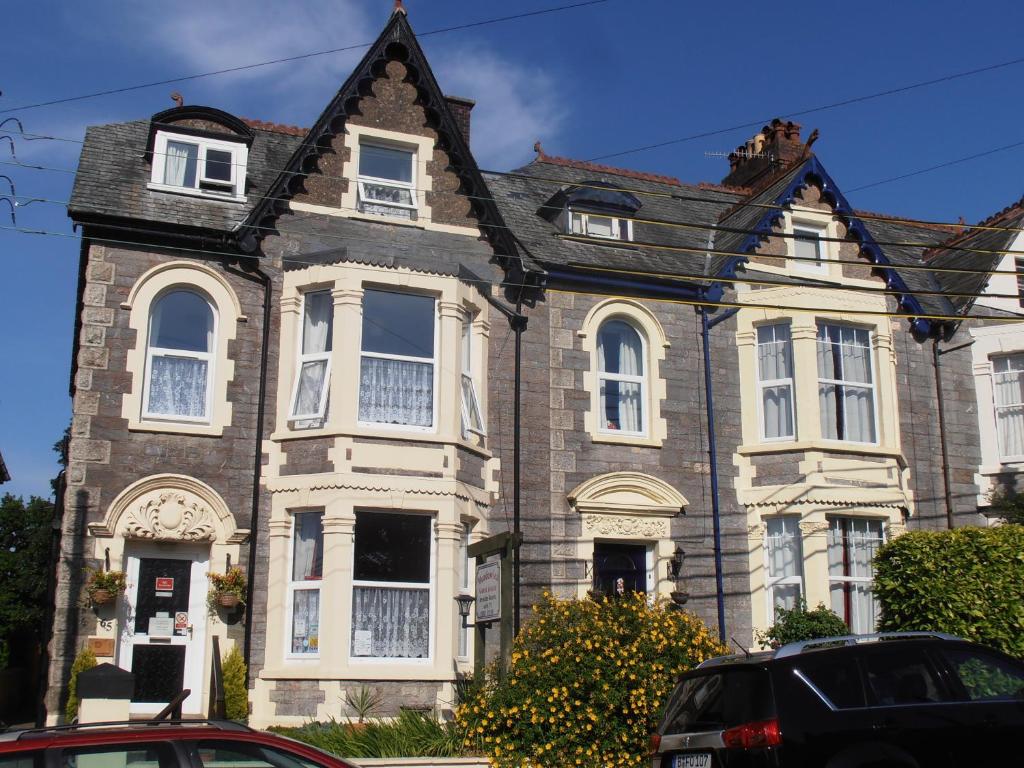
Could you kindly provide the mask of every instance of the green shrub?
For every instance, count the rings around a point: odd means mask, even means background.
[[[298,728],[275,727],[270,730],[306,743],[344,758],[445,757],[457,757],[463,754],[464,731],[455,723],[439,721],[429,713],[404,710],[393,720],[372,719],[359,725],[331,720],[325,723],[313,722]]]
[[[493,673],[483,685],[478,699],[461,704],[455,717],[467,730],[466,746],[487,753],[497,765],[646,765],[649,737],[679,674],[706,659],[726,652],[697,617],[671,608],[663,600],[649,606],[645,595],[633,595],[618,599],[560,601],[546,594],[513,643],[510,670],[500,682]]]
[[[1024,494],[1010,490],[1002,490],[991,493],[989,498],[991,511],[996,513],[997,517],[1007,523],[1024,524]]]
[[[874,591],[881,608],[880,630],[918,630],[943,631],[997,648],[1017,657],[1024,657],[1024,526],[1005,525],[993,528],[961,528],[950,531],[907,533],[881,548],[875,559]]]
[[[821,602],[814,610],[808,610],[805,600],[801,599],[794,609],[776,608],[775,623],[764,632],[756,632],[757,639],[762,648],[778,648],[788,643],[819,638],[849,635],[849,629],[843,620]]]
[[[97,660],[93,650],[84,647],[78,654],[72,664],[68,686],[68,697],[65,710],[65,718],[68,723],[72,722],[78,717],[79,701],[77,695],[77,681],[79,673],[97,666]]]
[[[225,697],[225,713],[228,720],[246,720],[249,714],[248,705],[247,672],[243,657],[238,648],[234,647],[225,656],[222,662],[223,681]]]

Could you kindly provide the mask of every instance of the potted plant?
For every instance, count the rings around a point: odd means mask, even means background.
[[[118,571],[95,569],[91,569],[86,586],[86,591],[92,604],[98,606],[108,604],[126,589],[126,576],[124,572]]]
[[[208,577],[211,585],[209,599],[211,606],[219,606],[226,609],[233,609],[245,602],[247,584],[246,577],[241,568],[233,566],[225,574],[210,573]]]

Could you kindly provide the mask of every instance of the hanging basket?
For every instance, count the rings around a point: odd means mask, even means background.
[[[91,598],[93,605],[98,606],[105,605],[113,601],[115,594],[109,590],[103,589],[97,589],[92,591]]]
[[[234,609],[239,605],[240,599],[237,594],[229,593],[218,593],[216,597],[218,605],[226,609]]]

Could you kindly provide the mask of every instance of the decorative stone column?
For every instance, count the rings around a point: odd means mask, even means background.
[[[463,528],[460,521],[451,522],[438,520],[434,523],[437,556],[435,593],[437,606],[437,615],[435,623],[435,652],[436,663],[450,667],[458,652],[457,624],[461,625],[454,597],[459,590],[457,561]]]
[[[351,503],[342,500],[327,506],[323,521],[323,574],[320,599],[320,655],[322,668],[330,672],[344,666],[349,658],[351,642],[353,565],[354,559],[354,536],[355,514]]]
[[[821,603],[830,608],[829,577],[827,543],[828,523],[824,511],[812,513],[799,523],[802,540],[805,596],[808,607],[812,609]]]
[[[328,425],[333,428],[354,427],[358,419],[359,384],[360,376],[360,341],[361,337],[363,289],[347,286],[348,281],[335,281],[332,295],[334,306],[332,344],[332,360]]]

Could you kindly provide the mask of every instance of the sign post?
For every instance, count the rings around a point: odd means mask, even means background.
[[[476,607],[474,657],[474,674],[478,680],[482,678],[485,657],[486,631],[495,622],[499,623],[501,674],[509,667],[513,634],[513,555],[522,538],[507,532],[492,536],[470,545],[469,556],[476,558]],[[498,561],[488,561],[489,556],[499,555]]]

